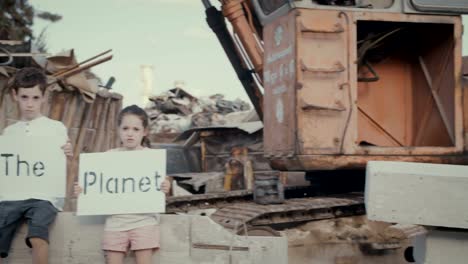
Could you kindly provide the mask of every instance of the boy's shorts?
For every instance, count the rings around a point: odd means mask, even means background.
[[[54,220],[58,211],[49,201],[34,199],[27,199],[29,200],[13,201],[4,201],[0,202],[0,258],[6,258],[10,249],[12,241],[17,230],[26,219],[28,226],[28,233],[25,239],[25,241],[28,247],[32,247],[29,238],[40,238],[48,242],[49,242],[49,226]]]
[[[122,252],[126,253],[128,249],[132,250],[155,249],[159,248],[159,225],[152,225],[133,229],[125,231],[104,231],[102,243],[102,249],[104,250]]]

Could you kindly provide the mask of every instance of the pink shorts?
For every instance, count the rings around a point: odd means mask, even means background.
[[[159,226],[155,225],[150,226],[146,226],[125,231],[104,231],[102,243],[102,249],[105,250],[123,252],[127,252],[129,248],[132,250],[155,249],[159,248],[160,244],[159,243]]]

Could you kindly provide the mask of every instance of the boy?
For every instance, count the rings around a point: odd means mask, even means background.
[[[49,225],[53,222],[58,211],[62,210],[64,201],[53,197],[42,196],[40,197],[27,197],[23,200],[18,200],[10,201],[0,200],[0,264],[2,259],[7,257],[15,233],[18,227],[26,220],[28,225],[28,232],[25,243],[32,249],[33,263],[43,264],[48,262],[48,241]],[[72,149],[70,141],[68,140],[67,129],[61,122],[49,119],[41,114],[41,108],[46,99],[45,92],[47,84],[47,80],[45,74],[40,70],[36,68],[23,68],[17,72],[14,78],[12,93],[14,99],[19,109],[20,121],[4,129],[3,136],[12,135],[24,137],[31,137],[52,136],[57,137],[64,142],[62,148],[66,156],[72,156]],[[57,177],[67,177],[64,175],[57,175]]]

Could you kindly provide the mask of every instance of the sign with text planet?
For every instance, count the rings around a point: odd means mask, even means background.
[[[79,183],[83,192],[79,195],[77,209],[77,215],[100,215],[123,214],[154,213],[160,213],[165,212],[165,195],[161,189],[161,185],[165,178],[166,174],[166,150],[149,150],[129,151],[121,151],[98,153],[81,154],[79,168]]]

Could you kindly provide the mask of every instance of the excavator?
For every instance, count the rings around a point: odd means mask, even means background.
[[[239,223],[249,226],[249,235],[278,235],[277,230],[291,225],[324,219],[339,218],[365,214],[363,194],[367,161],[396,161],[450,164],[467,164],[468,132],[468,104],[463,81],[462,37],[463,27],[461,15],[468,12],[468,2],[460,0],[220,0],[220,10],[208,0],[202,0],[205,10],[207,23],[218,39],[263,125],[263,145],[264,156],[278,173],[255,182],[252,190],[241,190],[222,193],[191,196],[189,206],[184,198],[173,197],[168,204],[169,211],[177,212],[197,208],[218,208],[211,218],[226,228],[237,232]],[[288,187],[284,177],[293,172],[303,172],[309,183],[308,188]],[[390,250],[395,245],[372,245],[373,250]],[[271,202],[246,202],[270,195]],[[266,183],[275,186],[269,189],[261,189]],[[411,262],[411,257],[404,251],[406,261]]]

